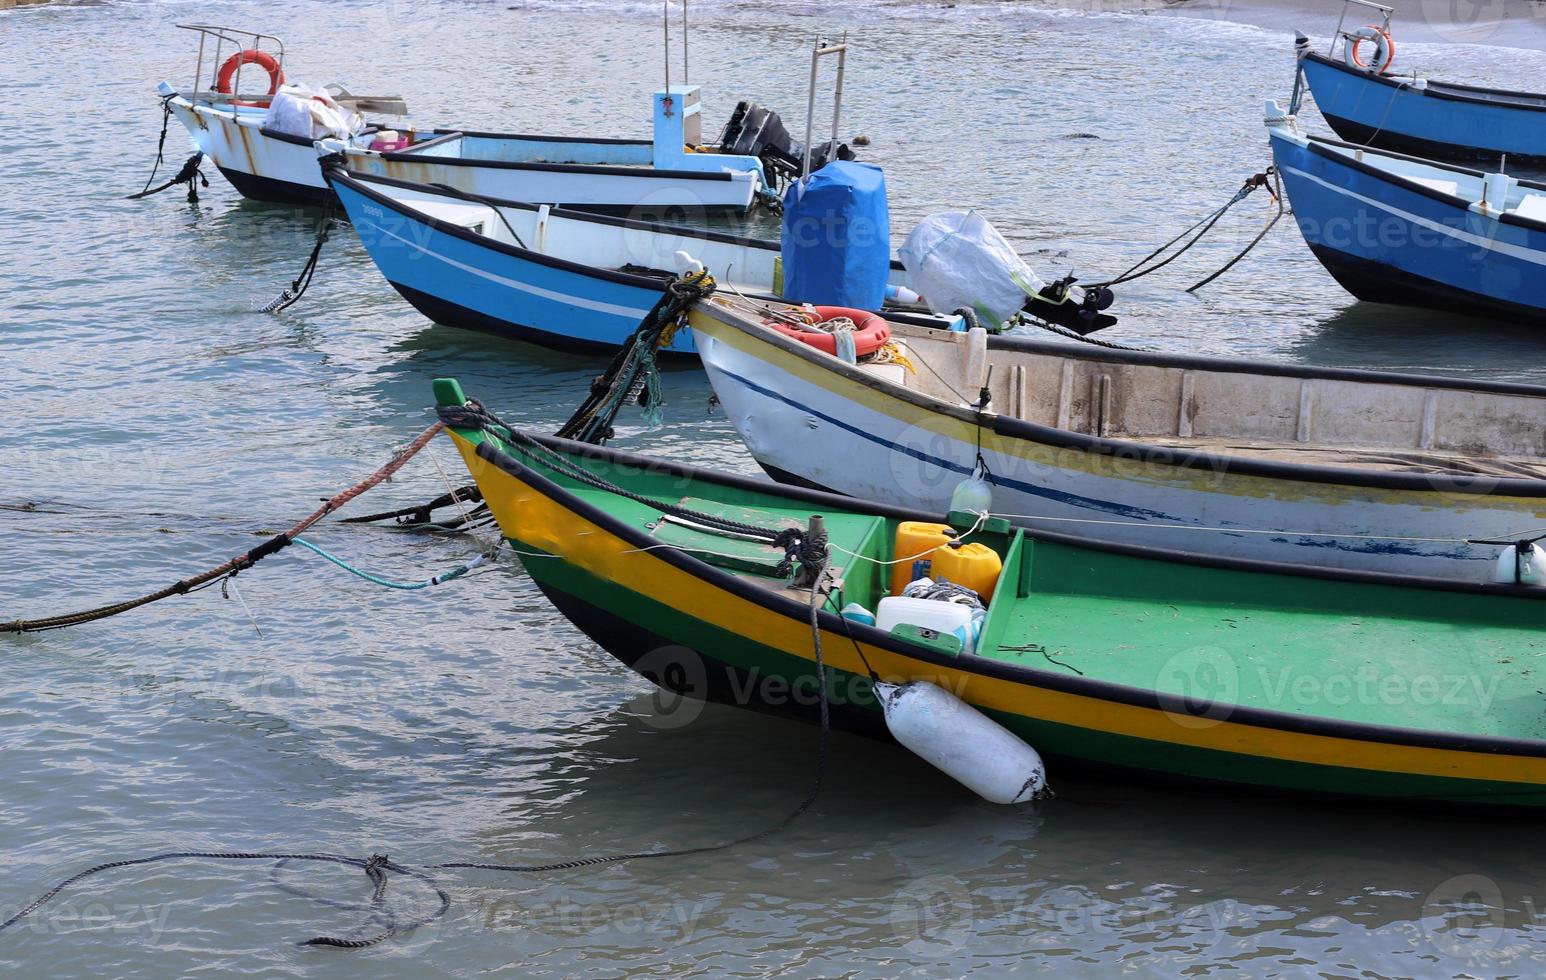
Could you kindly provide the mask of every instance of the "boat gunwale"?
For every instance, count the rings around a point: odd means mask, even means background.
[[[513,208],[530,212],[538,212],[543,205],[492,197],[470,200],[457,194],[445,193],[434,185],[331,167],[324,170],[324,179],[330,183],[339,182],[368,198],[436,231],[514,257],[612,282],[644,288],[659,294],[664,285],[660,279],[585,264],[505,242],[437,217],[368,185],[378,184],[429,194],[466,204]],[[671,237],[689,238],[772,251],[780,249],[776,242],[712,230],[601,214],[550,205],[549,214],[576,221],[644,231]],[[887,311],[888,318],[922,326],[925,318]],[[900,263],[893,259],[893,269],[901,269]]]
[[[460,135],[473,138],[506,139],[539,142],[589,144],[616,146],[624,145],[653,147],[653,141],[646,139],[612,138],[597,138],[573,136],[552,136],[536,134],[512,133],[501,133],[437,127],[430,131],[438,137],[442,135]]]
[[[425,162],[460,167],[482,167],[488,169],[587,174],[602,176],[619,176],[719,182],[733,182],[743,174],[755,178],[756,171],[705,171],[659,168],[652,165],[633,167],[599,164],[566,164],[485,160],[463,157],[428,157],[409,151],[373,151],[357,147],[348,147],[344,153],[397,162]],[[191,110],[228,115],[234,125],[254,125],[261,135],[287,143],[315,148],[320,141],[272,130],[256,118],[245,124],[239,115],[201,103],[195,103],[178,93],[174,96]],[[419,149],[458,136],[500,137],[500,134],[457,132],[441,133],[437,129],[435,138],[416,145]],[[706,205],[721,208],[730,205]]]
[[[979,412],[883,379],[772,330],[753,330],[732,321],[741,317],[710,302],[699,303],[696,308],[731,329],[778,348],[828,372],[924,410],[980,426],[984,416],[990,416],[993,433],[1062,449],[1074,449],[1103,456],[1130,457],[1137,451],[1143,463],[1270,479],[1379,489],[1524,497],[1546,497],[1546,481],[1486,476],[1465,477],[1442,474],[1399,473],[1372,469],[1283,462],[1180,449],[1136,440],[1121,440],[1085,434],[990,412]]]
[[[1320,157],[1327,159],[1381,181],[1421,195],[1468,214],[1477,213],[1470,210],[1473,202],[1456,194],[1450,194],[1401,175],[1384,170],[1366,162],[1331,150],[1326,147],[1343,147],[1378,156],[1422,164],[1435,169],[1472,177],[1486,178],[1487,172],[1388,150],[1373,148],[1360,144],[1305,133],[1304,149]],[[1484,216],[1502,223],[1535,231],[1546,232],[1546,220],[1525,217],[1509,210]],[[1517,186],[1546,194],[1546,183],[1514,177]],[[1299,145],[1291,136],[1273,132],[1271,136]],[[1546,250],[1532,249],[1545,254]]]
[[[1158,711],[1175,712],[1156,690],[1038,669],[969,653],[951,656],[905,642],[876,627],[843,619],[840,615],[821,608],[817,616],[823,631],[849,636],[903,657],[1031,686]],[[1437,750],[1546,758],[1546,740],[1386,726],[1231,704],[1224,723],[1324,737]],[[1334,581],[1480,594],[1524,601],[1540,598],[1488,583],[1451,582],[1415,576],[1290,565],[1246,559],[1214,557],[1111,542],[1086,541],[1071,535],[1021,528],[1016,531],[1031,540],[1125,556],[1245,572],[1297,576]],[[544,435],[529,434],[539,443],[563,454],[593,459],[861,514],[902,519],[925,517],[917,511],[805,488],[794,487]],[[653,543],[648,535],[558,484],[552,479],[483,438],[475,444],[476,455],[631,546],[643,549]],[[803,624],[808,621],[809,605],[741,579],[679,549],[650,547],[647,553],[720,590]]]
[[[489,198],[473,200],[453,194],[442,194],[432,185],[329,167],[324,172],[324,178],[329,184],[340,183],[376,203],[389,208],[407,219],[427,226],[435,231],[501,254],[595,279],[649,290],[652,294],[661,292],[663,285],[660,279],[585,264],[501,241],[493,237],[431,215],[370,187],[370,182],[380,182],[412,190],[438,194],[447,199],[475,206],[509,206],[534,212],[539,210],[540,205]],[[567,218],[584,218],[599,217],[553,206],[548,213]],[[651,228],[669,228],[686,232],[695,230],[633,222]],[[606,223],[630,221],[626,219],[608,218]]]
[[[1352,75],[1390,87],[1407,90],[1417,95],[1433,97],[1437,99],[1533,112],[1546,111],[1546,94],[1468,85],[1443,81],[1424,80],[1444,87],[1439,90],[1415,88],[1409,80],[1405,82],[1387,75],[1374,74],[1351,67],[1342,62],[1316,51],[1305,52],[1305,58]],[[1508,97],[1520,97],[1541,100],[1538,104],[1511,102],[1499,102],[1477,97],[1466,93],[1480,93]]]
[[[1062,342],[1021,335],[1003,334],[989,337],[990,349],[1008,349],[1020,352],[1067,356],[1077,351],[1076,359],[1204,371],[1223,374],[1240,374],[1336,381],[1346,381],[1511,395],[1546,399],[1546,386],[1520,382],[1500,382],[1454,376],[1355,368],[1324,367],[1256,359],[1091,347],[1088,352]]]

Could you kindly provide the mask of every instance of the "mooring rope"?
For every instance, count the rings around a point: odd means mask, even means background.
[[[0,924],[1,932],[34,913],[70,886],[84,879],[109,870],[179,860],[266,861],[288,862],[293,861],[329,863],[361,868],[373,884],[372,907],[380,907],[384,901],[388,871],[421,881],[435,892],[439,900],[437,909],[403,924],[390,917],[385,932],[362,939],[350,939],[321,935],[302,941],[298,945],[358,949],[369,947],[434,921],[444,915],[451,906],[450,895],[432,877],[422,871],[393,862],[384,855],[377,854],[365,859],[336,854],[316,853],[217,851],[173,851],[142,857],[105,862],[80,871],[57,884]]]
[[[613,423],[624,405],[632,402],[641,406],[647,414],[657,411],[661,401],[656,353],[671,342],[690,307],[713,293],[716,287],[714,278],[705,270],[688,273],[671,281],[625,345],[615,356],[604,373],[593,381],[588,396],[555,434],[560,437],[600,445],[614,435]]]
[[[274,299],[259,308],[259,312],[272,314],[284,310],[299,300],[309,287],[315,275],[321,252],[338,221],[330,198],[309,256],[299,275]]]
[[[820,608],[831,592],[830,561],[822,540],[820,550],[809,551],[811,580],[808,613],[818,691],[818,753],[812,781],[799,803],[779,821],[754,832],[715,844],[591,856],[544,864],[522,865],[490,862],[454,861],[415,867],[392,861],[385,855],[375,854],[366,859],[326,853],[211,851],[178,851],[100,863],[62,880],[0,924],[1,932],[38,911],[70,886],[104,871],[176,860],[274,861],[271,878],[290,861],[329,863],[361,868],[374,886],[368,908],[372,922],[384,921],[382,931],[359,939],[320,935],[302,941],[297,945],[353,949],[368,948],[438,920],[452,908],[450,893],[428,872],[440,870],[477,870],[531,874],[577,869],[640,860],[690,856],[727,850],[758,841],[780,832],[813,807],[824,786],[830,755],[831,725],[826,668],[821,638]],[[438,900],[436,907],[403,923],[384,907],[389,872],[416,880],[433,890]],[[362,906],[307,896],[328,906],[357,910]],[[276,885],[294,893],[296,889],[275,881]]]
[[[1269,175],[1275,170],[1269,166],[1266,171],[1248,177],[1237,192],[1223,205],[1201,219],[1150,253],[1113,279],[1091,284],[1088,288],[1108,287],[1127,282],[1146,276],[1170,264],[1198,243],[1228,211],[1260,187],[1267,185]],[[1152,265],[1147,264],[1162,255],[1195,230],[1196,234],[1179,249],[1162,260]]]
[[[36,619],[0,622],[0,633],[34,632],[68,627],[106,618],[176,595],[183,595],[251,567],[259,561],[294,543],[295,538],[329,514],[388,479],[444,429],[444,424],[437,421],[367,478],[328,499],[321,507],[286,531],[253,548],[210,569],[144,596],[74,613]]]
[[[199,168],[204,154],[200,150],[191,155],[172,179],[152,189],[151,184],[164,161],[164,152],[171,112],[170,101],[177,96],[173,94],[162,97],[163,118],[156,159],[142,191],[127,196],[127,200],[137,200],[156,194],[178,184],[188,183],[188,203],[198,203],[198,183],[202,182],[203,186],[208,187],[210,183]]]

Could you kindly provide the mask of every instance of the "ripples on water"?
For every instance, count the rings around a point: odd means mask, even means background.
[[[546,429],[565,416],[598,364],[427,324],[391,293],[348,233],[335,237],[310,295],[277,318],[252,313],[298,271],[316,215],[241,202],[219,178],[194,208],[172,192],[142,203],[121,200],[145,179],[158,123],[154,82],[188,74],[192,50],[174,20],[203,19],[275,30],[286,38],[299,77],[408,94],[421,122],[538,132],[642,134],[660,69],[654,3],[303,3],[123,3],[0,14],[0,224],[6,267],[0,334],[0,504],[38,503],[37,512],[0,511],[2,616],[50,613],[144,591],[245,549],[368,471],[430,421],[430,379],[449,374],[506,414]],[[1033,813],[982,805],[896,748],[843,737],[818,810],[776,837],[728,854],[534,878],[462,877],[447,921],[364,955],[295,949],[289,942],[357,919],[274,888],[259,869],[161,867],[99,878],[0,943],[0,965],[34,974],[300,973],[322,963],[373,974],[466,975],[489,971],[962,975],[969,970],[1092,974],[1538,975],[1539,828],[1520,822],[1232,799],[1058,775],[1066,799]],[[263,635],[215,589],[83,629],[4,640],[0,701],[6,904],[92,862],[173,847],[383,850],[400,859],[518,861],[723,839],[765,822],[799,798],[814,758],[813,729],[712,706],[683,730],[654,726],[648,684],[629,675],[553,612],[514,562],[426,594],[381,593],[292,550],[237,579]],[[1260,104],[1288,95],[1291,37],[1207,19],[1068,12],[1025,4],[695,3],[692,60],[715,127],[742,94],[798,114],[809,41],[819,29],[849,30],[856,47],[844,116],[887,169],[898,230],[942,207],[978,206],[1047,273],[1110,274],[1221,201],[1268,159]],[[1471,322],[1351,303],[1285,226],[1236,271],[1195,298],[1180,292],[1255,233],[1267,205],[1254,198],[1212,247],[1123,293],[1121,339],[1160,347],[1546,381],[1529,337]],[[698,373],[671,373],[665,426],[629,429],[619,444],[718,467],[751,468]],[[317,536],[367,568],[410,579],[464,560],[468,543],[335,526]],[[1526,50],[1413,44],[1402,51],[1438,76],[1507,84],[1539,73],[1542,56]],[[432,465],[416,465],[369,503],[416,502],[444,489]],[[357,872],[287,869],[288,880],[329,895],[363,895]],[[399,902],[428,900],[399,883]]]

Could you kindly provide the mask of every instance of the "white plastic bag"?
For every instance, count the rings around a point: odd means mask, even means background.
[[[338,104],[326,90],[312,89],[303,85],[284,85],[272,98],[264,123],[265,127],[278,132],[311,140],[333,137],[345,140],[363,128],[364,122],[360,115]]]
[[[998,328],[1023,307],[1026,297],[1040,291],[1045,284],[1002,237],[977,211],[950,211],[931,215],[920,221],[899,250],[900,258],[909,275],[909,286],[920,294],[934,312],[947,315],[964,306],[976,311],[983,327]]]

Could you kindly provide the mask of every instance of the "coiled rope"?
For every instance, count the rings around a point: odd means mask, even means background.
[[[141,597],[64,615],[26,620],[0,621],[0,633],[22,633],[64,628],[111,617],[175,595],[183,595],[234,575],[292,544],[299,535],[328,515],[391,477],[443,430],[444,424],[437,421],[368,477],[325,501],[322,506],[290,528],[259,545],[208,570]]]
[[[375,854],[365,859],[329,853],[216,851],[177,851],[101,863],[85,869],[57,883],[0,924],[2,932],[33,914],[73,884],[110,870],[177,860],[274,861],[271,878],[288,862],[323,862],[363,869],[373,887],[368,907],[372,922],[384,922],[384,929],[357,939],[322,934],[302,941],[297,945],[352,949],[368,948],[438,920],[446,914],[453,904],[449,893],[429,872],[439,870],[483,870],[507,873],[537,874],[640,860],[689,856],[726,850],[751,843],[778,833],[813,807],[824,785],[830,757],[830,706],[819,619],[820,607],[831,591],[830,562],[826,551],[813,548],[807,553],[813,564],[807,571],[811,579],[808,612],[818,690],[818,753],[812,781],[799,803],[779,821],[750,834],[715,844],[591,856],[544,864],[524,865],[488,862],[456,861],[416,867],[393,862],[385,855]],[[434,909],[402,922],[385,908],[388,872],[419,881],[435,893],[437,903]],[[359,905],[320,900],[333,907],[359,909]],[[289,892],[293,889],[274,881]]]

